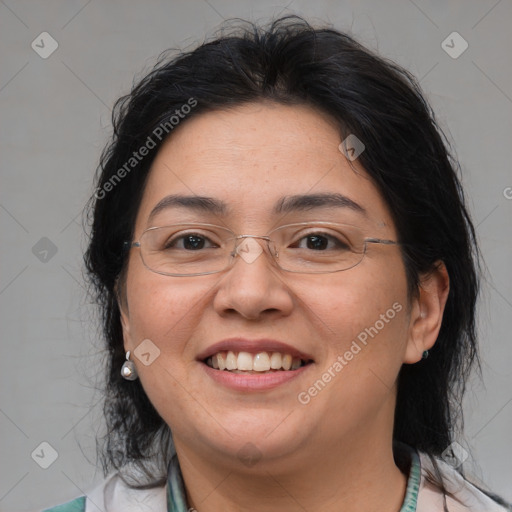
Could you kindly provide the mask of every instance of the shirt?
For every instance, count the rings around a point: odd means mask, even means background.
[[[177,456],[175,455],[170,461],[166,486],[145,490],[132,489],[123,482],[118,473],[114,473],[86,496],[82,496],[62,505],[48,509],[42,512],[195,512],[187,503],[185,489]],[[425,478],[427,470],[433,471],[432,463],[427,455],[401,443],[400,444],[409,461],[410,465],[405,497],[399,512],[443,512],[443,496],[441,490]],[[441,459],[437,459],[445,487],[454,496],[446,498],[449,512],[511,512],[512,508],[505,508],[497,503],[466,480],[453,468]]]

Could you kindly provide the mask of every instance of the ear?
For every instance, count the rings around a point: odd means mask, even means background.
[[[404,358],[404,363],[411,364],[418,362],[422,357],[423,351],[431,349],[435,343],[441,326],[444,311],[449,291],[449,276],[445,264],[441,261],[437,261],[433,271],[421,276],[417,296],[412,300],[410,318],[409,330],[406,350]]]

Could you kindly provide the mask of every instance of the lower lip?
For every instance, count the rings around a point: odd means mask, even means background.
[[[272,389],[291,381],[304,373],[312,364],[312,362],[295,370],[286,371],[284,370],[275,372],[258,374],[246,374],[232,373],[225,370],[221,371],[210,367],[204,363],[201,363],[207,375],[217,382],[232,389],[240,391],[259,391]]]

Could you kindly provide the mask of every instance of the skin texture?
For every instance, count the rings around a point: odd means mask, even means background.
[[[415,364],[436,341],[449,288],[448,276],[443,265],[424,279],[417,298],[408,298],[405,271],[399,247],[371,244],[361,264],[347,271],[321,275],[293,274],[279,271],[265,254],[249,264],[240,259],[224,273],[194,277],[167,277],[151,272],[143,265],[138,249],[131,249],[122,312],[125,350],[134,350],[143,339],[149,339],[160,349],[160,356],[148,367],[132,356],[146,394],[172,430],[190,504],[202,512],[244,510],[398,511],[405,496],[406,478],[393,462],[392,435],[397,376],[402,364]],[[338,149],[341,137],[332,119],[306,106],[284,106],[271,103],[258,103],[200,115],[181,124],[162,147],[152,166],[136,222],[134,240],[138,240],[145,228],[180,222],[206,222],[230,227],[235,233],[264,235],[277,225],[310,220],[353,223],[364,230],[365,236],[397,240],[397,235],[387,206],[357,160],[350,163]],[[282,341],[312,355],[314,363],[299,377],[270,391],[236,392],[217,383],[208,376],[196,356],[212,344],[235,335],[251,339],[270,338]],[[326,372],[364,329],[374,325],[397,302],[403,308],[306,406],[296,399]],[[366,208],[366,216],[346,208],[320,208],[274,216],[270,210],[282,196],[335,192],[343,194]],[[163,210],[148,224],[148,216],[155,205],[168,194],[212,196],[227,203],[230,211],[224,216],[178,208]],[[248,443],[260,459],[254,465],[243,464],[238,453]]]

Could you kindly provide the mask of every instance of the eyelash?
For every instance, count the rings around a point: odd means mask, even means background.
[[[308,233],[303,235],[296,241],[291,244],[291,246],[298,245],[302,241],[308,238],[313,236],[325,238],[329,240],[334,242],[338,247],[349,248],[349,244],[337,238],[333,235],[323,232],[315,232]],[[164,249],[168,249],[175,246],[177,241],[184,240],[188,237],[197,237],[207,241],[211,244],[218,245],[213,243],[208,237],[202,234],[198,233],[186,233],[188,234],[181,235],[165,243]]]

